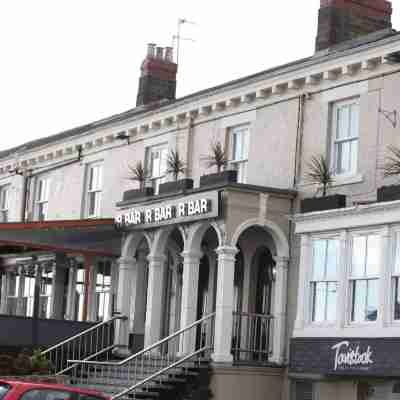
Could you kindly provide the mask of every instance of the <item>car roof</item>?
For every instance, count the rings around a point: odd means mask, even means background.
[[[16,386],[16,385],[35,389],[33,388],[51,389],[64,390],[76,393],[91,395],[108,399],[109,397],[105,395],[100,392],[94,390],[84,389],[72,386],[67,386],[62,384],[54,383],[47,383],[35,382],[15,380],[0,379],[0,383],[10,384],[12,386]]]

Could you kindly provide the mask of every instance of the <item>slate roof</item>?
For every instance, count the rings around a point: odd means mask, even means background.
[[[91,123],[87,124],[49,136],[30,141],[23,144],[0,152],[0,159],[5,158],[16,152],[23,152],[55,142],[59,141],[86,133],[98,128],[104,127],[113,123],[122,121],[145,114],[151,111],[160,110],[173,106],[178,106],[196,98],[200,98],[222,90],[250,83],[250,82],[273,77],[285,72],[293,71],[297,69],[315,64],[342,56],[355,50],[367,48],[370,45],[377,44],[381,41],[383,45],[386,41],[397,40],[400,38],[400,33],[392,29],[385,29],[380,31],[358,38],[338,44],[328,49],[317,52],[313,56],[301,59],[247,76],[196,92],[175,100],[164,100],[147,105],[134,108]]]

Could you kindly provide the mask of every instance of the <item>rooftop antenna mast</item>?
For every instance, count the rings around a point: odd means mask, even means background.
[[[179,66],[180,45],[181,40],[183,40],[195,42],[195,40],[191,38],[185,38],[181,36],[181,31],[182,25],[187,24],[197,25],[195,24],[197,23],[188,20],[184,18],[180,18],[178,19],[177,30],[177,34],[173,36],[173,47],[174,47],[176,41],[176,62]]]

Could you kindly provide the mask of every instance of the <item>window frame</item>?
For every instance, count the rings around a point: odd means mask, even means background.
[[[238,172],[238,183],[247,183],[248,177],[248,165],[250,149],[251,123],[244,123],[238,125],[232,126],[228,128],[228,134],[229,152],[230,158],[229,165]],[[235,153],[235,142],[234,138],[238,133],[242,133],[241,144],[242,148],[246,149],[247,154],[243,157],[239,159],[234,159]],[[242,132],[246,132],[247,140],[246,144],[245,136]]]
[[[340,242],[341,238],[339,233],[332,233],[334,234],[319,235],[311,236],[310,241],[310,267],[308,272],[307,285],[307,290],[309,299],[308,316],[307,320],[309,325],[316,327],[332,326],[337,324],[339,316],[339,303],[338,303],[341,277],[340,270],[340,264],[342,256],[341,251]],[[314,280],[314,242],[318,241],[320,240],[324,241],[337,240],[336,269],[336,281],[329,279],[317,280],[319,281]],[[313,321],[314,307],[314,292],[312,287],[313,283],[319,283],[317,282],[332,283],[336,283],[337,290],[336,301],[336,315],[334,320],[330,320],[326,319],[322,321]],[[324,277],[328,278],[326,273],[327,271],[328,257],[325,260],[325,272]],[[325,305],[325,315],[327,311],[327,302]]]
[[[104,167],[102,162],[98,161],[93,163],[87,164],[87,171],[86,175],[87,177],[85,195],[86,195],[85,214],[86,218],[100,218],[102,211],[102,199],[104,176]],[[92,187],[92,172],[97,168],[100,172],[96,177],[100,176],[100,179],[97,179],[97,183],[99,186]],[[94,209],[92,214],[91,212],[91,206],[92,196],[94,196]]]
[[[360,96],[355,96],[350,98],[342,100],[338,100],[331,103],[331,132],[330,137],[331,141],[330,160],[330,166],[334,176],[339,178],[343,178],[356,176],[359,172],[358,164],[359,164],[360,136]],[[348,136],[342,139],[337,139],[338,123],[338,110],[343,107],[347,107],[352,105],[357,103],[358,109],[358,129],[357,136]],[[338,172],[338,157],[337,144],[340,143],[353,142],[357,140],[357,151],[355,165],[353,170],[342,172]],[[350,116],[349,114],[350,122],[351,120]],[[351,159],[351,156],[348,157]]]
[[[167,159],[169,152],[169,147],[167,141],[162,143],[156,144],[146,147],[146,151],[145,162],[147,172],[149,176],[149,180],[154,190],[154,194],[158,194],[159,189],[159,185],[165,182],[167,177]],[[154,174],[153,167],[153,154],[160,151],[160,161],[158,170],[158,174]],[[165,150],[165,170],[163,173],[162,168],[163,163],[162,160],[162,154]]]
[[[389,278],[390,282],[391,299],[390,308],[390,320],[393,325],[400,325],[400,315],[398,319],[395,318],[396,306],[395,302],[396,296],[396,289],[395,280],[398,284],[399,296],[400,299],[400,227],[398,227],[391,232],[391,242],[392,244],[390,253],[391,257],[390,262],[390,274]],[[397,260],[398,258],[399,268],[396,272],[396,266]]]
[[[348,270],[346,282],[347,288],[346,297],[347,295],[346,301],[348,306],[346,319],[349,326],[372,325],[377,324],[380,320],[382,318],[380,306],[380,299],[381,283],[384,278],[384,269],[382,264],[384,260],[383,247],[383,237],[381,229],[374,229],[372,230],[364,230],[360,231],[354,230],[350,231],[348,242],[349,249],[347,261],[348,265]],[[370,281],[375,279],[377,282],[377,316],[375,320],[353,320],[354,285],[352,284],[356,281]],[[379,252],[379,262],[378,260],[379,272],[375,275],[366,275],[366,266],[368,262],[368,251],[366,252],[364,262],[364,274],[361,276],[353,275],[354,239],[358,237],[368,237],[371,236],[378,236],[380,241]],[[368,245],[368,240],[367,238],[366,250]]]
[[[4,223],[5,223],[9,222],[10,200],[10,194],[11,184],[7,183],[7,184],[0,185],[0,221]]]
[[[48,176],[42,176],[37,178],[36,184],[35,207],[35,213],[37,221],[44,221],[48,220],[50,190],[51,180]],[[43,186],[43,182],[46,182],[44,186],[46,190],[42,191]],[[44,194],[44,197],[41,195]]]

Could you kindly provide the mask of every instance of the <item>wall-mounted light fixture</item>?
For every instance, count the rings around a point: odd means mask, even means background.
[[[129,146],[130,142],[130,137],[127,133],[123,131],[124,132],[121,132],[116,135],[116,139],[119,140],[127,140],[127,143]]]
[[[379,108],[378,111],[392,124],[393,128],[395,128],[397,127],[398,115],[398,111],[396,110],[390,111]]]

